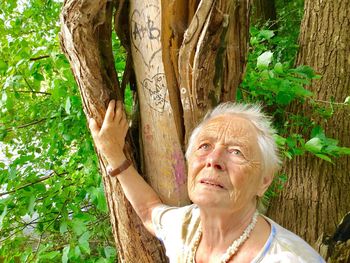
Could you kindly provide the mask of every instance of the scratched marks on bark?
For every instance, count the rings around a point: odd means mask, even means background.
[[[143,92],[144,91],[147,102],[151,108],[161,113],[164,111],[164,108],[167,96],[166,80],[165,75],[164,73],[158,73],[150,79],[146,77],[142,83]]]
[[[144,135],[145,139],[149,141],[153,141],[153,136],[151,128],[152,127],[148,124],[146,124],[143,130],[144,130]]]
[[[156,21],[160,21],[160,10],[158,6],[154,5],[146,5],[144,9],[140,11],[137,9],[134,10],[131,17],[131,34],[132,42],[135,48],[141,55],[143,61],[149,69],[151,65],[153,60],[157,53],[161,51],[161,46],[160,39],[161,35],[160,26]]]
[[[179,149],[173,152],[172,158],[173,162],[172,164],[175,176],[176,187],[179,189],[181,186],[185,184],[187,179],[186,176],[185,171],[186,173],[186,166],[183,153],[181,153],[183,152]]]

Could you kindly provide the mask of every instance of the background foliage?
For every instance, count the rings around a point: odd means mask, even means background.
[[[59,25],[59,13],[63,2],[50,0],[19,0],[15,1],[1,1],[0,6],[0,109],[0,262],[114,262],[116,257],[103,188],[91,139],[87,127],[77,87],[66,59],[60,50],[58,39]],[[312,79],[318,78],[311,68],[304,66],[294,68],[300,22],[303,12],[303,1],[297,0],[285,2],[281,0],[276,2],[278,20],[271,22],[276,26],[274,31],[270,29],[271,23],[251,28],[251,43],[246,76],[237,94],[237,99],[249,102],[261,102],[272,115],[279,133],[276,139],[287,158],[309,151],[324,159],[331,161],[330,157],[350,152],[348,148],[339,147],[335,139],[327,138],[319,124],[314,122],[313,116],[296,116],[288,113],[288,105],[296,100],[313,104],[316,116],[330,117],[333,111],[331,101],[328,107],[320,107],[306,87]],[[122,74],[125,63],[124,54],[115,36],[114,39],[114,51],[118,73]],[[287,134],[292,125],[305,127],[305,134]],[[283,182],[286,178],[282,175],[278,178]]]
[[[55,1],[32,0],[30,1],[2,1],[0,9],[0,74],[1,92],[0,135],[1,139],[0,182],[0,262],[67,262],[69,258],[73,262],[114,262],[116,256],[105,198],[97,161],[91,141],[77,88],[68,63],[60,49],[58,40],[59,24],[59,14],[62,3]],[[122,57],[116,61],[119,70],[124,67]]]

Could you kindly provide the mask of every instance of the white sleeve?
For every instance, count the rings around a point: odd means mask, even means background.
[[[156,234],[157,238],[164,242],[170,237],[174,238],[181,233],[182,224],[182,220],[184,212],[183,208],[176,207],[172,207],[165,205],[160,205],[153,209],[152,214],[152,222],[155,234]]]

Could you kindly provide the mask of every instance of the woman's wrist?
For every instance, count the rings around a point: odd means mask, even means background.
[[[127,159],[124,154],[124,153],[120,154],[119,154],[112,157],[108,157],[106,158],[109,166],[110,168],[115,169],[121,166],[123,162]]]
[[[108,165],[107,170],[108,175],[112,177],[113,177],[117,176],[127,170],[132,164],[132,162],[130,160],[126,159],[120,164],[121,165],[116,168],[115,169]]]

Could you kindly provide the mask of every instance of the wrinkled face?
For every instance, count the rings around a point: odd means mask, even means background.
[[[221,115],[212,119],[205,124],[195,139],[193,148],[188,161],[188,190],[191,201],[200,206],[221,208],[235,210],[256,205],[256,196],[261,196],[265,191],[270,182],[270,178],[263,178],[261,171],[262,158],[257,139],[257,130],[250,121],[241,117],[232,115]]]

